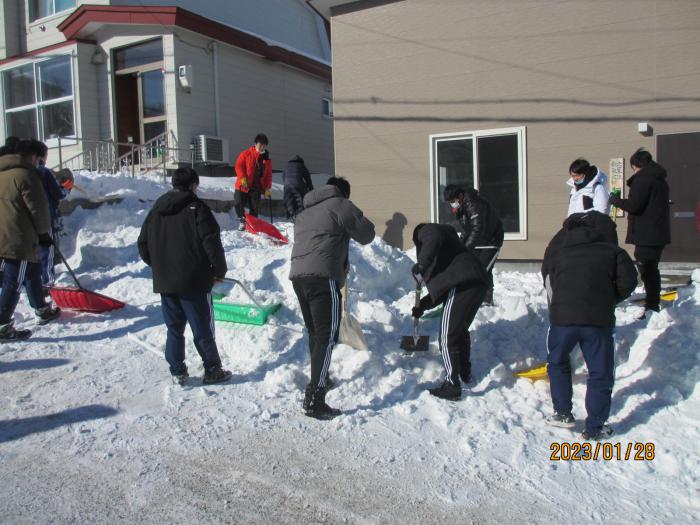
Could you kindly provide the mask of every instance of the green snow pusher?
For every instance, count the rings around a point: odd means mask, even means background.
[[[213,302],[215,320],[243,324],[248,324],[261,326],[267,323],[269,317],[273,314],[281,307],[281,303],[273,303],[269,305],[263,305],[258,302],[244,285],[239,280],[228,278],[223,278],[225,282],[240,286],[245,295],[251,300],[253,304],[242,304],[224,303],[217,300],[223,298],[227,294],[216,294],[216,298]]]

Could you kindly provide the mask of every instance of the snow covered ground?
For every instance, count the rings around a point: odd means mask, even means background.
[[[236,221],[226,214],[219,215],[230,274],[250,285],[261,302],[281,301],[284,307],[263,327],[217,323],[217,340],[224,363],[235,375],[226,385],[181,387],[172,384],[161,352],[165,338],[158,297],[152,293],[150,271],[139,259],[135,243],[143,220],[154,199],[165,190],[160,177],[133,179],[85,173],[76,182],[93,196],[118,195],[125,200],[93,210],[78,208],[64,219],[63,251],[85,287],[128,302],[127,308],[102,315],[66,312],[58,323],[37,327],[24,297],[16,313],[19,326],[36,328],[30,341],[0,346],[0,520],[4,522],[101,522],[444,523],[538,522],[697,523],[700,519],[699,474],[700,358],[700,271],[678,300],[647,321],[633,321],[640,308],[629,304],[617,309],[617,376],[610,422],[617,432],[611,443],[620,445],[622,459],[586,461],[550,461],[552,443],[580,442],[579,433],[545,426],[542,418],[551,411],[547,382],[512,378],[513,371],[544,360],[547,323],[546,300],[537,273],[496,272],[495,307],[483,307],[472,326],[474,384],[456,404],[432,398],[424,389],[441,378],[442,362],[436,347],[438,320],[424,322],[421,331],[432,336],[428,355],[408,355],[399,350],[399,336],[411,333],[412,278],[410,256],[377,240],[367,247],[352,246],[349,309],[362,323],[371,351],[363,353],[341,344],[335,349],[331,371],[339,386],[327,398],[345,414],[330,422],[318,422],[301,414],[301,391],[307,380],[308,350],[299,309],[288,276],[290,248],[233,229]],[[585,366],[576,358],[574,415],[584,419]],[[624,460],[627,445],[653,443],[654,460]],[[202,376],[201,364],[188,334],[189,373]],[[282,232],[293,238],[293,226],[281,224]],[[231,300],[244,300],[234,289]]]

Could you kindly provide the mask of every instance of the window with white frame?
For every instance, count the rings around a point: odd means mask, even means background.
[[[75,7],[76,5],[76,0],[28,0],[28,7],[29,21],[32,22]]]
[[[323,117],[329,118],[333,118],[333,107],[332,102],[330,99],[326,98],[322,98],[322,113]]]
[[[431,156],[431,198],[432,220],[439,223],[456,224],[456,218],[451,212],[450,205],[443,200],[443,193],[446,186],[452,184],[465,188],[474,188],[494,206],[504,226],[506,240],[526,240],[526,220],[525,127],[513,128],[433,135],[430,136]]]
[[[5,136],[13,135],[22,138],[36,138],[46,141],[53,138],[75,136],[73,84],[71,56],[67,55],[20,66],[2,71],[2,86],[5,114]]]

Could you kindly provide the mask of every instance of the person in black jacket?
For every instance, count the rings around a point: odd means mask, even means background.
[[[453,214],[455,214],[463,230],[460,236],[466,247],[473,251],[484,267],[487,273],[487,292],[483,304],[493,305],[493,268],[504,239],[504,228],[495,210],[488,201],[481,196],[476,190],[470,188],[465,190],[455,185],[448,185],[445,189],[443,195],[445,201],[449,203]]]
[[[301,157],[297,155],[288,162],[283,176],[284,190],[284,202],[287,210],[288,218],[294,219],[299,212],[304,209],[303,198],[309,191],[313,190],[313,186],[310,174]]]
[[[614,382],[614,349],[613,332],[615,325],[615,305],[630,295],[636,286],[637,276],[635,267],[627,253],[616,245],[604,241],[603,236],[586,217],[573,215],[565,221],[563,239],[559,232],[555,237],[559,241],[547,247],[542,266],[542,274],[548,297],[550,324],[547,340],[548,354],[547,367],[553,404],[555,413],[547,419],[554,426],[573,427],[570,353],[578,344],[582,351],[589,373],[585,402],[587,415],[583,437],[587,439],[602,439],[612,434],[612,430],[605,423],[609,415],[612,389]]]
[[[230,371],[223,369],[215,340],[213,310],[211,291],[214,281],[224,277],[227,269],[224,251],[221,243],[219,226],[209,207],[195,195],[199,182],[198,174],[191,168],[179,168],[172,177],[173,190],[161,196],[156,202],[146,218],[138,239],[139,254],[146,264],[152,267],[154,292],[161,294],[162,311],[167,330],[165,356],[170,368],[170,372],[178,383],[182,384],[189,378],[185,361],[185,347],[184,330],[188,322],[193,333],[195,346],[203,361],[205,372],[203,383],[208,384],[219,383],[228,380],[232,375]]]
[[[428,293],[412,311],[414,317],[420,318],[425,311],[440,303],[443,304],[439,342],[445,368],[445,380],[440,386],[428,390],[433,395],[444,399],[457,400],[461,398],[461,381],[467,383],[471,382],[470,343],[469,328],[484,298],[486,291],[486,272],[477,257],[461,243],[453,227],[448,225],[434,224],[419,224],[412,233],[417,252],[417,262],[411,269],[417,283],[426,285]]]
[[[612,205],[628,212],[628,228],[626,242],[635,245],[634,255],[639,267],[646,294],[644,309],[659,312],[661,286],[658,266],[664,246],[671,242],[670,230],[669,188],[666,181],[667,175],[665,169],[654,161],[650,153],[640,148],[629,158],[633,174],[627,182],[629,193],[627,200],[616,194],[611,195],[610,200]]]

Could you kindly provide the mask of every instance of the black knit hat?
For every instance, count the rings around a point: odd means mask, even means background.
[[[189,189],[192,184],[199,184],[199,177],[196,171],[190,167],[183,167],[176,170],[172,177],[172,184],[174,188],[183,189]]]

